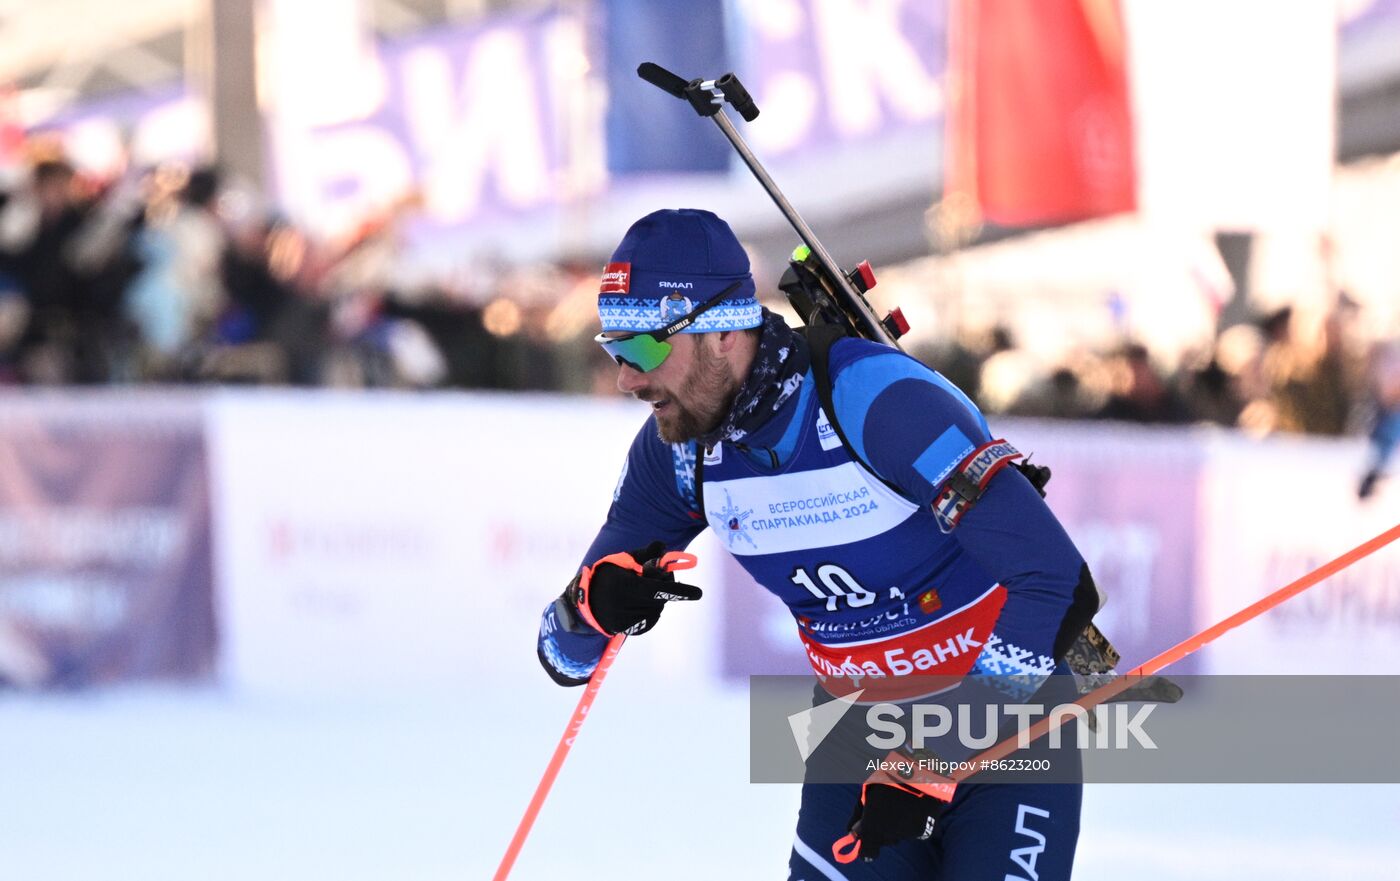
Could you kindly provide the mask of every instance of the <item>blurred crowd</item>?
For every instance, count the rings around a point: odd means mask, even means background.
[[[39,159],[0,195],[0,384],[79,385],[122,383],[280,384],[347,387],[457,387],[591,391],[593,374],[608,363],[584,335],[593,308],[559,292],[591,284],[594,267],[554,265],[513,268],[480,261],[460,284],[400,284],[401,222],[413,206],[399,205],[337,241],[320,241],[261,206],[259,195],[224,180],[215,168],[159,167],[110,181],[93,181],[57,155]]]
[[[1168,424],[1203,423],[1237,426],[1259,435],[1277,431],[1331,435],[1356,432],[1366,425],[1377,403],[1388,403],[1395,380],[1390,347],[1370,345],[1359,331],[1360,307],[1344,293],[1338,293],[1333,308],[1324,316],[1301,315],[1286,306],[1229,327],[1184,356],[1172,371],[1161,368],[1144,343],[1128,339],[1108,352],[1077,351],[1045,372],[1017,344],[1011,331],[1004,327],[934,345],[922,354],[988,411],[1012,415]]]
[[[930,346],[919,354],[972,396],[986,412],[1033,417],[1109,420],[1145,424],[1212,424],[1238,428],[1255,435],[1283,432],[1325,435],[1366,434],[1371,448],[1357,494],[1364,498],[1372,494],[1400,442],[1400,340],[1369,342],[1361,330],[1364,310],[1344,292],[1338,292],[1330,310],[1319,316],[1286,306],[1227,327],[1181,359],[1174,370],[1163,370],[1143,343],[1127,339],[1109,352],[1078,351],[1047,372],[1018,346],[1010,330],[1003,327]]]
[[[215,168],[160,167],[102,183],[83,177],[59,154],[40,156],[0,196],[0,384],[225,383],[414,388],[444,387],[613,393],[614,369],[592,339],[597,268],[590,260],[514,267],[476,258],[460,280],[404,285],[402,223],[415,209],[400,205],[336,242],[319,241],[261,206],[259,195],[224,180]],[[990,413],[1161,424],[1212,423],[1263,434],[1278,431],[1334,435],[1370,431],[1380,450],[1378,474],[1400,428],[1400,347],[1363,343],[1361,307],[1340,291],[1328,313],[1314,316],[1286,306],[1228,327],[1165,371],[1142,342],[1125,338],[1113,351],[1077,351],[1049,371],[1031,358],[1004,327],[946,338],[917,351]]]

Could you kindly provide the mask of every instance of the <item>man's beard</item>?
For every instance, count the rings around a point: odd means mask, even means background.
[[[695,360],[676,394],[670,397],[670,413],[658,414],[656,420],[659,437],[664,443],[685,443],[713,430],[728,413],[739,390],[739,383],[728,369],[728,363],[721,357],[709,355],[703,346],[697,348]]]

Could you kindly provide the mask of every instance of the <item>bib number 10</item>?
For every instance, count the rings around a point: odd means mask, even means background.
[[[796,568],[790,578],[792,582],[804,588],[817,598],[826,600],[826,611],[836,612],[838,608],[838,602],[844,599],[848,607],[857,608],[868,606],[876,600],[876,594],[866,589],[846,569],[834,564],[823,564],[817,567],[815,580],[807,570],[801,567]]]

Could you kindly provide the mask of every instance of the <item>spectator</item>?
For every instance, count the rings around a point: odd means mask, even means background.
[[[997,325],[991,329],[988,344],[975,385],[978,403],[992,412],[1009,412],[1022,396],[1026,394],[1036,380],[1039,369],[1037,362],[1026,352],[1017,346],[1011,330],[1003,325]]]
[[[1071,367],[1063,365],[1054,369],[1048,377],[1036,383],[1022,394],[1008,412],[1013,415],[1069,419],[1084,418],[1092,412],[1089,395],[1079,376]]]
[[[80,281],[67,256],[67,248],[83,224],[87,208],[76,192],[74,169],[63,159],[45,159],[34,165],[28,189],[18,192],[5,203],[3,258],[5,268],[15,277],[28,306],[29,318],[18,351],[20,373],[27,381],[48,384],[69,382],[75,379],[75,342],[74,309],[81,295]]]
[[[1369,372],[1369,389],[1373,411],[1369,436],[1369,448],[1367,468],[1358,488],[1358,497],[1365,499],[1371,496],[1385,473],[1396,448],[1400,446],[1400,340],[1393,340],[1377,346],[1372,354]]]
[[[1259,374],[1267,390],[1246,406],[1240,424],[1261,432],[1280,431],[1337,435],[1347,428],[1360,372],[1352,338],[1356,312],[1355,304],[1342,293],[1331,312],[1318,324],[1288,305],[1261,318],[1260,327],[1266,342],[1259,363]]]
[[[23,336],[28,325],[30,312],[25,296],[12,276],[0,274],[0,385],[10,385],[21,381],[18,359],[18,343]]]
[[[1108,399],[1095,416],[1100,419],[1148,423],[1181,423],[1188,418],[1186,407],[1176,393],[1153,366],[1147,349],[1139,343],[1129,343],[1121,348],[1110,360],[1112,375],[1112,389]]]
[[[1244,407],[1240,396],[1238,379],[1222,360],[1219,343],[1208,347],[1204,363],[1183,366],[1179,380],[1180,396],[1192,421],[1228,426],[1236,424]]]
[[[220,184],[216,171],[206,168],[193,172],[182,182],[172,169],[159,169],[149,177],[147,220],[134,245],[143,262],[143,271],[133,280],[127,304],[127,312],[138,327],[147,352],[146,372],[154,377],[172,379],[197,377],[200,345],[211,340],[215,323],[226,303],[222,274],[227,237],[214,209]]]

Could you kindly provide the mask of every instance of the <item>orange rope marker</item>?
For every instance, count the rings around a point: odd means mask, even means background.
[[[1162,652],[1135,668],[1079,698],[1074,703],[1088,710],[1130,688],[1141,680],[1192,654],[1229,631],[1258,617],[1400,538],[1400,523],[1266,596],[1236,613]],[[1001,759],[1016,751],[1018,737],[1025,736],[1033,741],[1058,728],[1074,715],[1057,713],[1040,719],[1023,733],[1008,738],[969,759],[967,766],[952,772],[950,778],[957,784],[976,774],[981,762]],[[847,834],[832,844],[832,853],[837,862],[844,864],[854,861],[859,854],[859,841],[853,834]]]
[[[600,688],[627,637],[626,633],[619,633],[611,637],[597,665],[551,758],[524,814],[493,877],[493,881],[505,881],[509,874],[531,830],[539,812],[590,710]],[[697,562],[695,555],[679,552],[668,552],[653,564],[668,571],[693,568]]]

